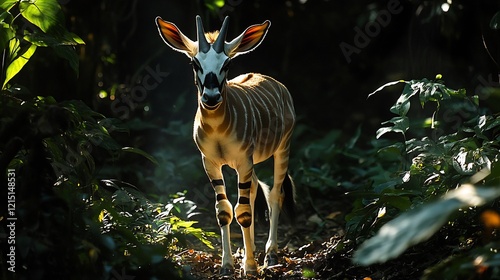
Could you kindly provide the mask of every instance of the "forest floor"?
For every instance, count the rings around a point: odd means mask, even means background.
[[[416,258],[411,252],[394,261],[381,265],[364,267],[353,264],[351,258],[353,250],[346,246],[345,234],[344,230],[345,224],[344,216],[350,208],[346,201],[337,200],[336,203],[324,198],[315,200],[314,207],[300,207],[307,210],[303,210],[293,226],[284,219],[280,220],[279,235],[279,265],[265,268],[263,266],[265,256],[264,249],[268,234],[265,226],[256,226],[256,242],[257,251],[255,255],[259,266],[259,275],[255,277],[247,277],[246,279],[361,279],[365,280],[378,279],[420,279],[425,268],[435,263],[436,257],[430,251],[426,259],[421,259],[420,255]],[[195,279],[245,279],[240,277],[241,270],[240,266],[243,255],[242,236],[237,223],[233,221],[231,232],[231,237],[235,267],[234,277],[220,277],[219,272],[221,264],[221,251],[219,242],[214,242],[215,249],[211,250],[202,245],[180,253],[178,259],[185,271]],[[206,230],[217,232],[215,216],[209,216],[199,225]]]

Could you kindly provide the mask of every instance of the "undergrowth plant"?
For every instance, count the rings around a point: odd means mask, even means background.
[[[57,54],[68,61],[72,69],[78,74],[78,55],[74,46],[84,44],[83,40],[65,28],[63,11],[57,0],[18,1],[8,0],[0,3],[0,46],[4,59],[1,66],[0,81],[2,90],[0,94],[0,158],[1,182],[7,182],[7,173],[15,174],[16,184],[8,189],[5,184],[1,189],[2,197],[15,197],[15,209],[0,208],[0,239],[2,244],[7,244],[8,233],[5,226],[7,217],[16,218],[15,255],[15,266],[8,270],[6,256],[10,249],[3,245],[0,259],[1,279],[125,279],[132,277],[139,279],[161,278],[178,279],[183,277],[182,269],[175,255],[193,242],[200,242],[211,248],[210,238],[215,235],[197,228],[192,218],[196,215],[196,205],[185,198],[185,193],[178,193],[161,202],[156,202],[137,187],[116,179],[98,178],[99,171],[103,166],[120,165],[118,159],[125,157],[144,157],[157,166],[156,158],[137,148],[122,146],[114,137],[129,132],[123,123],[115,119],[105,117],[78,100],[58,101],[51,96],[39,96],[36,89],[27,89],[16,76],[34,55],[38,47],[49,47]]]
[[[397,164],[384,171],[385,180],[380,181],[374,178],[372,183],[350,193],[353,197],[357,197],[353,211],[346,216],[348,236],[355,244],[359,244],[380,229],[376,237],[362,245],[354,260],[365,265],[377,262],[383,262],[398,255],[411,245],[427,240],[440,228],[455,247],[455,252],[445,265],[439,264],[425,272],[427,277],[443,277],[453,279],[476,273],[493,273],[496,277],[500,277],[500,264],[497,252],[500,245],[495,229],[499,228],[500,213],[495,208],[495,198],[500,195],[500,169],[499,165],[500,133],[500,117],[479,106],[478,96],[467,96],[465,89],[455,90],[446,87],[438,74],[435,80],[416,80],[391,82],[376,90],[372,95],[389,86],[401,83],[405,85],[402,93],[390,111],[398,116],[382,124],[388,125],[377,130],[377,139],[388,133],[396,133],[402,136],[391,144],[380,147],[375,156],[391,155],[386,160]],[[424,118],[410,118],[409,110],[419,104],[424,113]],[[392,222],[386,222],[405,211],[410,211]],[[478,272],[478,266],[482,267],[484,271]],[[485,237],[488,242],[480,244]]]

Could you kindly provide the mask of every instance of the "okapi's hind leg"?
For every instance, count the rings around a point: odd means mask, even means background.
[[[294,194],[295,192],[293,183],[287,172],[288,171],[289,149],[288,143],[282,146],[274,153],[274,184],[269,196],[270,216],[269,214],[270,224],[269,238],[266,245],[265,266],[270,266],[278,264],[278,258],[277,254],[278,248],[277,239],[278,231],[278,223],[281,210],[283,210],[293,219],[295,215],[294,211],[295,201]]]

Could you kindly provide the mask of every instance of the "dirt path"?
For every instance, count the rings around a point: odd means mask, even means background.
[[[321,201],[314,207],[309,207],[307,212],[302,209],[293,226],[284,219],[280,220],[279,237],[279,265],[267,268],[259,267],[259,276],[254,278],[263,279],[321,279],[339,276],[345,274],[347,266],[352,266],[349,257],[336,251],[342,246],[344,233],[344,214],[339,209],[345,209],[344,205],[337,203],[333,205],[327,201]],[[179,255],[179,261],[195,279],[221,279],[218,274],[221,262],[220,242],[214,241],[215,250],[211,250],[205,247],[194,248],[186,251]],[[231,240],[233,244],[233,256],[235,260],[235,279],[240,279],[240,265],[243,254],[242,237],[238,225],[234,222],[231,228]],[[265,226],[260,225],[256,227],[256,243],[257,249],[256,256],[258,264],[263,265],[265,256],[264,249],[268,234]],[[200,226],[206,230],[218,232],[215,219],[206,218]]]
[[[267,268],[259,267],[259,276],[250,279],[358,279],[362,280],[381,279],[387,280],[398,279],[420,279],[426,268],[431,266],[446,258],[451,252],[438,244],[422,244],[412,249],[397,259],[381,265],[375,265],[368,267],[361,267],[352,263],[351,258],[354,248],[352,242],[345,239],[345,224],[344,215],[350,209],[349,201],[335,200],[323,198],[315,200],[315,207],[301,207],[294,227],[284,221],[280,221],[279,236],[279,265]],[[214,251],[202,245],[185,251],[178,255],[178,262],[184,267],[185,271],[195,279],[232,279],[228,277],[221,278],[218,273],[221,265],[221,254],[219,240],[214,240]],[[240,265],[243,255],[242,237],[238,225],[234,222],[231,229],[232,234],[231,238],[235,265],[235,274],[233,279],[240,279]],[[257,248],[256,257],[259,265],[263,265],[265,255],[264,249],[267,238],[267,229],[262,226],[256,226],[256,244]],[[206,230],[218,232],[214,216],[203,218],[200,226]]]

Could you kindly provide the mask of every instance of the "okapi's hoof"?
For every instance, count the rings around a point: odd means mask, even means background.
[[[234,267],[229,265],[225,265],[221,267],[220,272],[220,276],[234,276]]]
[[[276,253],[268,253],[265,258],[264,263],[266,267],[273,266],[278,264],[278,257]]]
[[[243,273],[243,269],[240,274],[240,277],[243,278],[247,277],[248,278],[255,278],[259,275],[258,274],[257,270],[248,270],[244,272]]]

